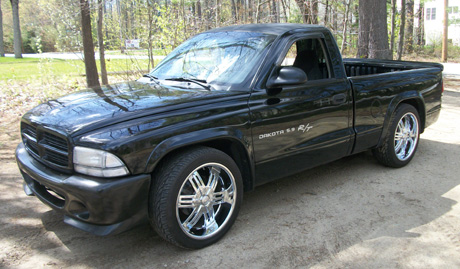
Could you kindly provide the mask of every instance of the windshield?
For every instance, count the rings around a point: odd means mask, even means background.
[[[182,78],[199,80],[213,85],[217,89],[229,90],[234,86],[243,83],[247,77],[257,70],[259,62],[265,50],[277,36],[260,33],[248,32],[211,32],[209,33],[203,33],[193,37],[182,44],[167,56],[149,75],[153,76],[161,80]]]

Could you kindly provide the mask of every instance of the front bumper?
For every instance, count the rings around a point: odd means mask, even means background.
[[[76,174],[72,175],[60,173],[45,166],[30,156],[21,142],[16,149],[16,159],[25,182],[25,190],[33,193],[44,203],[56,210],[64,213],[64,222],[79,229],[98,235],[105,235],[117,233],[124,231],[147,220],[148,212],[148,196],[151,176],[147,174],[111,179],[98,178]]]

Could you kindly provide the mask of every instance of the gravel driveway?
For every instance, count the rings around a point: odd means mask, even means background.
[[[408,166],[400,169],[392,169],[379,165],[369,152],[359,154],[259,187],[255,191],[245,194],[243,206],[235,224],[228,234],[216,244],[205,249],[193,251],[180,249],[165,242],[146,225],[115,236],[97,237],[68,226],[62,222],[62,216],[41,203],[34,197],[26,197],[22,190],[22,180],[13,158],[14,143],[0,143],[0,267],[40,268],[60,268],[64,267],[87,268],[95,267],[110,268],[177,268],[181,267],[200,268],[277,267],[350,268],[460,268],[460,77],[450,76],[444,93],[442,114],[438,122],[423,133],[416,156]]]

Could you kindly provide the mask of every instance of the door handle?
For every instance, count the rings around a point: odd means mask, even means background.
[[[275,105],[281,102],[281,99],[279,98],[273,97],[275,98],[268,98],[265,102],[266,105]]]
[[[346,102],[346,94],[342,94],[344,93],[340,94],[337,94],[332,97],[332,103],[335,105],[341,104]]]

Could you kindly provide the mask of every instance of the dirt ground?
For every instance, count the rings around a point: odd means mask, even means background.
[[[205,249],[193,251],[180,249],[165,242],[146,225],[115,236],[97,237],[64,224],[60,215],[44,205],[36,197],[27,197],[22,190],[22,179],[14,161],[13,152],[19,138],[17,120],[2,118],[0,141],[0,268],[61,268],[70,266],[76,268],[177,268],[181,267],[198,268],[236,268],[240,267],[263,268],[273,267],[354,268],[460,268],[460,77],[450,77],[446,82],[441,116],[437,123],[423,132],[416,156],[408,166],[400,169],[386,168],[377,163],[369,152],[356,155],[262,186],[245,195],[241,212],[230,232],[218,243]]]

